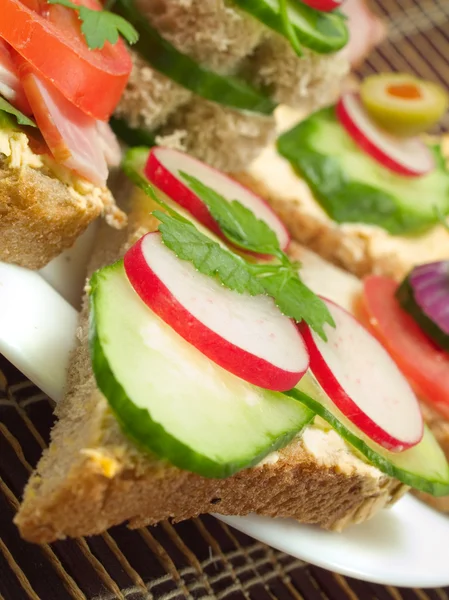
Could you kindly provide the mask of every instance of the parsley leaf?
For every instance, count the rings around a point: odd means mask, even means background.
[[[264,294],[264,289],[258,279],[254,277],[243,259],[223,248],[219,244],[197,230],[191,222],[187,222],[181,217],[166,214],[160,211],[154,211],[153,215],[162,222],[159,227],[164,244],[176,254],[178,258],[192,262],[197,269],[202,273],[209,276],[216,276],[223,285],[232,290],[242,293],[246,292],[252,295]]]
[[[283,314],[299,322],[303,320],[323,339],[327,342],[327,337],[324,331],[324,324],[327,323],[335,328],[335,324],[329,311],[324,302],[307,287],[300,279],[297,272],[287,268],[280,266],[276,272],[269,273],[259,278],[260,283],[262,284],[267,294],[273,297],[277,305]]]
[[[0,97],[0,111],[8,114],[14,116],[18,124],[21,125],[33,127],[37,127],[36,126],[35,122],[26,116],[18,110],[7,101],[4,98]]]
[[[252,211],[236,200],[230,202],[217,192],[194,177],[180,171],[179,173],[189,186],[192,191],[206,204],[212,216],[219,226],[223,233],[230,242],[243,249],[261,254],[277,255],[281,252],[278,239],[275,233],[265,222],[257,218]]]
[[[107,41],[113,44],[117,43],[120,34],[126,39],[129,44],[133,44],[137,42],[139,36],[135,28],[121,16],[106,10],[95,10],[82,5],[78,5],[69,0],[47,0],[49,4],[59,4],[77,11],[79,18],[82,23],[81,30],[90,49],[102,49]]]
[[[129,149],[122,164],[125,172],[131,180],[162,207],[166,212],[157,210],[152,213],[160,222],[159,228],[164,244],[181,259],[191,261],[198,271],[206,275],[216,277],[225,286],[234,291],[253,295],[266,294],[272,297],[283,313],[299,322],[303,320],[325,340],[324,324],[335,325],[329,311],[323,301],[317,296],[301,281],[298,271],[299,265],[282,252],[276,235],[266,223],[257,219],[253,213],[237,201],[230,202],[200,181],[184,173],[179,173],[190,187],[206,204],[227,239],[242,248],[262,254],[271,254],[279,260],[255,264],[232,252],[196,229],[193,223],[179,214],[160,197],[143,173],[149,150],[144,147]]]

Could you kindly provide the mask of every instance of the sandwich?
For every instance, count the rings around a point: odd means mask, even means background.
[[[77,3],[39,0],[25,3],[15,0],[1,0],[0,42],[0,260],[35,269],[40,269],[63,250],[72,246],[76,239],[97,216],[103,215],[110,226],[121,228],[126,222],[125,214],[117,208],[107,183],[109,169],[120,164],[121,154],[119,144],[107,122],[116,105],[129,77],[132,65],[124,40],[118,37],[116,26],[118,17],[114,15],[111,38],[111,14],[104,11],[98,19],[101,4],[95,0]],[[125,23],[121,18],[118,23],[120,27]]]
[[[448,98],[447,92],[435,84],[404,74],[380,74],[367,77],[358,90],[351,89],[343,93],[336,104],[311,114],[299,114],[281,106],[277,113],[279,138],[270,145],[245,169],[236,175],[238,179],[266,198],[288,226],[293,238],[311,248],[327,259],[360,276],[372,273],[384,274],[400,280],[419,262],[430,262],[446,258],[449,254],[449,234],[447,230],[447,217],[449,213],[449,172],[446,163],[448,154],[447,139],[426,134],[447,110]]]
[[[176,0],[153,2],[141,0],[119,0],[115,8],[139,31],[140,39],[132,49],[133,71],[111,123],[115,130],[129,146],[158,144],[184,150],[218,168],[228,171],[243,169],[275,135],[274,109],[279,102],[295,108],[306,107],[314,109],[333,101],[348,70],[348,59],[339,52],[349,42],[345,15],[339,10],[341,1],[293,0],[272,1]]]
[[[103,227],[92,258],[77,343],[69,370],[65,398],[57,407],[58,421],[53,430],[50,445],[31,477],[15,521],[24,539],[42,544],[66,537],[95,534],[124,521],[134,528],[167,519],[180,520],[206,513],[244,515],[252,512],[272,517],[288,517],[338,531],[352,523],[361,523],[400,498],[411,487],[436,496],[449,495],[449,464],[423,418],[414,392],[384,348],[341,304],[361,283],[347,274],[333,289],[340,297],[320,298],[311,289],[328,296],[331,282],[321,260],[291,242],[285,226],[259,197],[224,174],[179,151],[158,147],[132,149],[127,155],[123,168],[140,190],[129,194],[122,188],[129,219],[127,228],[118,233]]]

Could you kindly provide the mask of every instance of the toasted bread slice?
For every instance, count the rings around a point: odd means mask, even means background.
[[[347,525],[364,521],[399,498],[408,488],[357,458],[334,431],[326,432],[315,426],[308,427],[302,437],[291,442],[286,448],[269,456],[257,466],[243,471],[227,479],[209,479],[181,470],[154,456],[142,452],[124,436],[104,397],[97,389],[91,368],[88,347],[88,314],[85,306],[79,329],[79,343],[72,360],[66,397],[57,408],[58,422],[53,430],[51,443],[40,462],[25,491],[24,499],[15,521],[24,539],[42,543],[70,536],[95,534],[127,520],[132,528],[168,519],[180,520],[209,512],[225,514],[244,515],[252,512],[275,517],[291,517],[305,523],[314,523],[326,528],[340,530]],[[103,231],[104,237],[91,265],[91,269],[113,261],[132,243],[146,231],[154,228],[147,201],[141,201],[134,197],[134,206],[130,213],[127,234]]]
[[[23,132],[1,132],[0,149],[0,261],[10,262],[32,269],[42,268],[53,258],[72,245],[78,237],[94,219],[103,213],[111,225],[119,227],[125,223],[125,215],[116,208],[111,192],[105,188],[99,188],[49,160],[33,153],[28,144],[28,138]]]
[[[312,193],[306,182],[297,175],[287,160],[278,154],[274,144],[270,144],[245,170],[235,174],[236,178],[262,196],[266,198],[288,227],[293,238],[300,243],[309,247],[324,258],[346,269],[360,277],[371,273],[384,274],[400,280],[416,264],[444,259],[449,256],[449,232],[440,224],[422,235],[408,236],[394,236],[379,227],[361,224],[338,224],[329,217],[314,198]],[[303,117],[303,114],[281,106],[277,111],[276,115],[279,132],[289,129]]]

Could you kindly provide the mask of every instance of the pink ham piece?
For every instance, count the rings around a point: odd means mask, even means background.
[[[26,115],[31,115],[31,108],[26,97],[21,83],[19,78],[8,47],[6,43],[0,39],[0,95]]]
[[[26,65],[20,74],[23,86],[37,124],[55,160],[84,177],[96,185],[104,186],[108,176],[108,169],[104,151],[104,146],[98,133],[97,120],[83,113],[65,98],[61,94],[58,90],[42,79]]]
[[[386,36],[386,27],[382,20],[373,13],[369,7],[366,0],[345,0],[342,5],[340,10],[348,16],[348,24],[350,36],[349,43],[340,53],[349,60],[352,69],[357,68],[374,48],[381,43]]]
[[[101,144],[108,167],[118,167],[120,164],[122,156],[120,145],[114,133],[108,123],[98,120],[97,123],[97,128]]]

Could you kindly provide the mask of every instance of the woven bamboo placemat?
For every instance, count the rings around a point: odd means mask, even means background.
[[[314,567],[254,540],[209,516],[174,525],[164,523],[156,527],[132,531],[123,526],[114,528],[104,535],[86,539],[71,540],[40,547],[21,541],[12,520],[26,480],[47,442],[53,419],[51,402],[0,355],[0,600],[179,600],[183,599],[256,600],[449,600],[449,587],[430,590],[404,589],[361,582]],[[426,78],[449,85],[449,0],[377,0],[373,9],[389,23],[389,36],[358,72],[363,75],[378,71],[396,70],[412,72]],[[442,122],[442,130],[449,130],[449,116]]]

